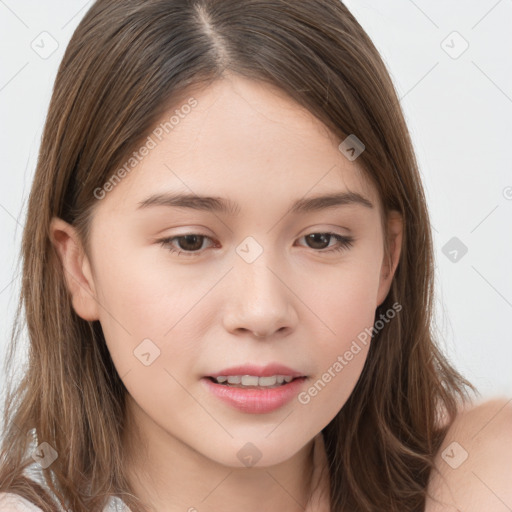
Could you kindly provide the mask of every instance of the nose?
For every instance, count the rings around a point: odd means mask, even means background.
[[[232,334],[239,334],[249,332],[259,338],[267,338],[278,334],[282,336],[287,335],[294,331],[297,325],[298,317],[294,302],[294,295],[291,287],[286,281],[285,277],[269,259],[264,251],[256,261],[249,263],[239,258],[235,263],[235,267],[230,273],[229,288],[225,290],[228,298],[225,303],[223,320],[225,329]]]

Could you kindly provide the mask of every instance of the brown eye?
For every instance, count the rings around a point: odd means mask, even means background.
[[[329,242],[332,237],[333,236],[325,233],[313,233],[305,237],[309,244],[313,243],[309,247],[316,249],[323,249],[329,246]]]
[[[161,245],[172,253],[178,252],[178,255],[183,254],[187,256],[195,256],[200,254],[200,251],[203,247],[203,243],[205,239],[210,239],[207,236],[198,234],[187,234],[163,239],[159,241]]]
[[[178,243],[179,248],[188,251],[196,251],[201,249],[205,237],[198,235],[191,234],[177,237]]]
[[[313,249],[317,249],[321,252],[325,252],[340,251],[348,248],[352,246],[354,239],[351,237],[347,237],[343,236],[333,233],[312,233],[303,237],[307,242],[308,246]],[[329,245],[329,243],[333,238],[338,241],[338,245],[334,247]],[[326,250],[321,250],[328,247],[333,247]]]

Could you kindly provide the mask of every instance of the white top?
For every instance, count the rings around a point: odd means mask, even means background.
[[[12,493],[0,493],[0,512],[41,512],[41,509],[20,496]]]
[[[24,498],[15,494],[2,492],[0,495],[0,512],[42,512],[42,509],[41,509]],[[130,512],[130,510],[118,497],[112,497],[103,510],[103,512]]]
[[[16,494],[12,493],[0,492],[0,512],[42,512],[42,509],[33,504],[26,499]],[[24,470],[23,474],[28,478],[38,483],[54,498],[54,495],[49,488],[45,481],[41,466],[36,460]],[[119,497],[111,496],[109,501],[102,512],[131,512],[127,505]],[[27,454],[31,455],[38,445],[36,430],[32,428],[32,441]],[[61,512],[65,511],[60,507]]]

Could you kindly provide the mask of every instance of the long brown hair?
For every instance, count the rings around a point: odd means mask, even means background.
[[[424,509],[425,491],[436,453],[449,425],[473,388],[443,357],[433,325],[433,248],[426,202],[409,134],[394,86],[374,44],[344,4],[335,0],[100,0],[93,4],[74,33],[59,68],[44,131],[28,207],[22,245],[23,283],[6,369],[11,374],[24,311],[29,340],[28,364],[18,383],[12,373],[4,414],[4,432],[0,463],[0,490],[20,494],[47,511],[58,510],[57,505],[39,486],[23,477],[21,470],[34,460],[26,455],[29,431],[35,427],[39,442],[46,441],[58,452],[58,459],[43,472],[53,494],[66,508],[79,512],[102,510],[109,494],[120,496],[133,511],[146,510],[133,494],[125,474],[122,440],[126,390],[110,358],[99,322],[86,322],[74,312],[58,255],[50,240],[49,225],[55,215],[76,226],[87,250],[91,213],[98,202],[94,190],[103,185],[149,133],[163,113],[196,88],[207,87],[226,70],[277,86],[324,123],[341,140],[354,133],[366,146],[358,161],[380,194],[386,215],[393,209],[403,214],[404,226],[401,255],[389,295],[376,312],[376,318],[399,302],[402,312],[373,335],[365,367],[349,400],[323,431],[330,471],[331,511],[419,511]]]

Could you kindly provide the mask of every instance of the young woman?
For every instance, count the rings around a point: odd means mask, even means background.
[[[507,431],[512,424],[510,405],[502,399],[475,406],[470,397],[471,384],[452,368],[438,348],[432,327],[433,251],[428,213],[412,146],[393,84],[375,47],[346,7],[337,0],[99,0],[91,7],[74,34],[58,72],[30,198],[23,242],[23,287],[20,307],[24,308],[30,341],[29,364],[20,382],[13,382],[7,397],[0,474],[0,510],[139,511],[376,511],[505,510],[512,505],[506,464],[512,454]]]

